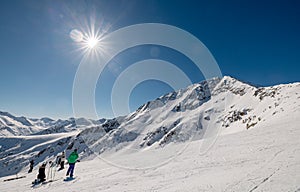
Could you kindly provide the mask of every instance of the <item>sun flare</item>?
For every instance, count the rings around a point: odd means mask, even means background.
[[[96,24],[96,20],[95,16],[91,15],[91,16],[87,18],[83,18],[77,23],[77,27],[72,29],[71,30],[69,34],[70,38],[72,39],[74,43],[74,47],[76,47],[75,52],[80,53],[80,55],[90,58],[98,58],[106,56],[109,54],[109,48],[110,44],[105,37],[111,26],[109,23],[105,23],[101,18]]]
[[[90,28],[92,29],[85,31],[81,31],[77,29],[73,29],[70,33],[70,36],[73,41],[77,44],[78,48],[78,50],[82,52],[83,54],[87,54],[91,56],[91,54],[93,55],[97,54],[98,55],[103,54],[104,49],[103,47],[103,43],[101,43],[101,41],[103,36],[104,35],[98,32],[100,31],[94,31],[94,28]]]
[[[91,49],[95,48],[95,45],[96,47],[99,42],[99,40],[97,38],[93,37],[88,37],[86,41],[87,46]]]

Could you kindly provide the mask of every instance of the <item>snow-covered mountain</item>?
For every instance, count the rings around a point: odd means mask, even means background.
[[[127,161],[123,158],[116,158],[114,154],[142,154],[148,151],[156,152],[186,143],[200,142],[204,139],[213,135],[218,135],[223,138],[230,134],[250,131],[252,134],[257,130],[265,129],[277,122],[283,121],[292,123],[296,121],[295,116],[300,115],[300,83],[296,83],[266,87],[256,87],[227,76],[220,78],[216,78],[198,83],[177,91],[162,96],[153,101],[149,101],[134,112],[125,116],[107,120],[92,120],[71,118],[67,120],[33,119],[22,117],[16,117],[4,112],[0,113],[0,128],[2,136],[0,140],[0,177],[17,173],[23,170],[28,164],[30,159],[35,159],[36,163],[54,159],[58,153],[65,150],[69,153],[73,148],[79,148],[80,156],[88,158],[93,154],[103,155],[114,164],[121,164],[125,167],[130,167],[134,161],[136,168],[143,168],[146,158],[141,158],[142,163],[137,160]],[[207,134],[213,129],[212,135]],[[155,164],[152,158],[148,158]]]
[[[7,112],[0,112],[0,136],[22,136],[36,134],[34,135],[41,134],[46,134],[64,132],[68,132],[82,127],[86,127],[98,125],[104,122],[105,119],[96,120],[92,120],[84,118],[70,118],[66,120],[60,120],[62,119],[55,120],[45,117],[40,119],[23,117],[17,117]]]
[[[49,126],[48,125],[54,120],[46,118],[40,119],[33,119],[31,120],[25,117],[16,117],[11,114],[7,112],[0,112],[0,136],[24,135],[28,135],[43,129],[43,127]]]
[[[81,136],[86,143],[93,151],[101,153],[106,150],[125,148],[137,150],[151,147],[158,148],[162,147],[170,143],[183,142],[190,140],[197,140],[204,137],[206,130],[213,129],[223,134],[232,133],[266,125],[279,118],[285,117],[300,111],[300,84],[298,83],[268,87],[262,87],[258,88],[242,82],[230,77],[226,76],[223,78],[216,78],[189,86],[189,87],[160,97],[141,106],[139,109],[125,117],[119,119],[111,120],[114,124],[112,129],[107,133],[95,134],[95,128],[92,127],[84,130]]]

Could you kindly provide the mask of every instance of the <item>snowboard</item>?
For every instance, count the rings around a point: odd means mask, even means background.
[[[41,186],[41,184],[44,182],[41,182],[36,179],[36,181],[35,179],[32,183],[32,186],[30,187],[35,188]],[[46,182],[46,181],[45,180],[45,182]]]
[[[66,181],[71,181],[75,179],[77,177],[67,177],[63,180]]]
[[[31,183],[34,185],[36,185],[41,183],[43,182],[41,182],[37,179],[36,179]]]

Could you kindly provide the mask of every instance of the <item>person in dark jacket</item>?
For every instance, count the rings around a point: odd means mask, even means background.
[[[39,168],[38,173],[38,177],[37,175],[38,182],[42,182],[46,181],[46,176],[45,172],[46,166],[47,163],[43,163]]]
[[[29,168],[28,173],[31,173],[33,169],[34,164],[34,160],[32,159],[30,162],[30,170]]]
[[[59,170],[65,169],[64,168],[65,158],[65,154],[66,153],[62,152],[61,157],[60,166]]]
[[[74,150],[69,156],[67,160],[68,160],[69,166],[66,176],[68,176],[70,174],[71,179],[73,176],[75,166],[75,162],[76,163],[79,156],[78,157],[77,149],[74,149]]]
[[[61,162],[61,155],[58,155],[56,159],[56,163],[57,167],[59,167]]]

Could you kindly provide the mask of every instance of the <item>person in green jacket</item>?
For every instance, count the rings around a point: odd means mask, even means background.
[[[77,152],[77,149],[74,149],[74,150],[69,156],[67,160],[68,160],[69,166],[66,176],[69,176],[69,173],[71,178],[74,176],[73,175],[75,164],[76,163],[79,156]]]

